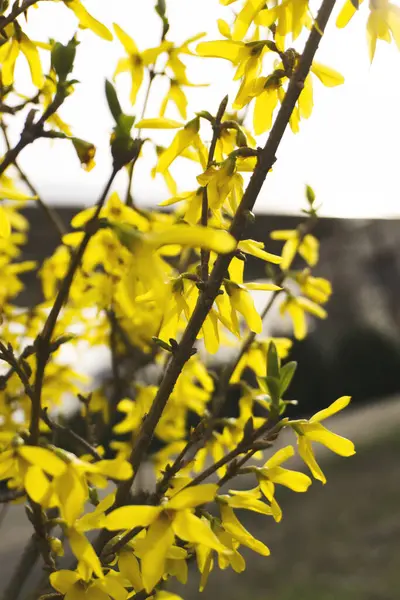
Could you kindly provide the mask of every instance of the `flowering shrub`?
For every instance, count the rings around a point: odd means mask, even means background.
[[[52,599],[64,596],[69,600],[117,600],[174,597],[161,588],[170,577],[186,583],[190,561],[196,562],[202,590],[213,568],[245,570],[242,546],[266,556],[270,550],[239,522],[241,510],[256,511],[279,523],[283,512],[274,495],[279,485],[304,493],[313,482],[309,475],[284,468],[284,463],[297,452],[311,476],[325,484],[326,478],[314,456],[313,443],[320,443],[341,456],[354,455],[353,443],[327,430],[322,421],[348,406],[350,398],[343,396],[308,420],[290,420],[285,414],[287,393],[297,365],[287,360],[291,339],[263,337],[263,323],[275,303],[292,320],[295,339],[306,337],[309,319],[324,319],[331,288],[328,280],[312,275],[320,250],[313,229],[318,216],[314,190],[307,185],[305,213],[296,230],[271,232],[271,238],[282,242],[281,256],[270,253],[267,242],[248,239],[245,227],[254,220],[253,205],[276,159],[276,152],[288,125],[296,134],[313,110],[313,87],[318,79],[327,88],[344,83],[341,75],[314,58],[336,0],[324,0],[314,17],[306,0],[220,0],[226,7],[226,20],[218,21],[220,39],[205,39],[204,33],[178,43],[170,39],[166,1],[158,0],[155,7],[161,31],[159,46],[139,50],[128,31],[114,23],[113,32],[91,15],[80,0],[62,0],[57,10],[74,12],[80,30],[66,45],[54,40],[32,41],[23,30],[26,18],[43,0],[19,0],[0,3],[1,127],[7,149],[0,162],[1,377],[0,382],[0,502],[24,502],[34,533],[33,544],[47,570]],[[74,136],[73,125],[65,123],[59,111],[79,84],[74,78],[74,63],[82,29],[120,45],[121,54],[114,77],[130,76],[129,114],[123,112],[115,84],[107,80],[104,91],[115,124],[109,141],[113,167],[96,205],[75,215],[68,233],[18,164],[19,154],[42,137],[71,143],[84,169],[93,169],[96,149],[91,143]],[[214,114],[204,110],[192,113],[185,92],[192,85],[184,58],[189,55],[203,61],[222,59],[232,71],[236,94],[222,99]],[[59,233],[60,245],[41,265],[19,260],[29,225],[19,210],[28,202],[35,202]],[[83,345],[87,349],[108,346],[112,359],[112,383],[87,392],[87,382],[78,367],[62,360],[63,348]],[[170,197],[152,211],[133,201],[134,175],[143,168],[142,147],[154,148],[153,176],[163,178]],[[370,2],[367,28],[371,60],[378,40],[400,42],[399,7],[383,0]],[[42,285],[43,301],[36,306],[18,309],[14,302],[23,286],[19,275],[36,269]],[[61,423],[64,394],[79,398],[84,433],[79,434]],[[226,344],[234,348],[235,355],[216,379],[211,374],[207,357]],[[22,96],[14,77],[15,63],[26,60],[36,92],[33,97]],[[7,600],[16,599],[31,566],[24,553],[6,592]],[[147,100],[156,80],[167,79],[168,89],[157,114],[148,114]],[[241,386],[238,417],[221,418],[230,384]],[[267,276],[264,281],[246,281],[246,255],[265,262]],[[196,166],[198,174],[190,190],[181,191],[175,178],[187,160]],[[25,123],[15,146],[10,141],[7,125],[18,114],[25,114]],[[357,0],[346,0],[336,23],[342,28],[359,8]],[[137,477],[140,467],[153,472],[155,484],[149,492],[141,490]],[[223,485],[245,473],[253,488],[238,492]],[[169,144],[162,148],[152,140],[152,130],[171,130]],[[125,199],[111,191],[115,178],[128,175]],[[274,451],[273,445],[284,429],[292,433],[293,444]],[[252,298],[253,289],[266,293],[265,309],[259,314]],[[68,569],[58,568],[65,547],[75,556]],[[142,373],[151,364],[158,374],[150,384]],[[245,382],[245,370],[251,370],[258,385]],[[267,133],[264,147],[257,146],[257,136]],[[189,414],[197,417],[197,426],[189,427]],[[156,451],[149,449],[153,439],[160,441]],[[68,445],[58,444],[61,433]]]

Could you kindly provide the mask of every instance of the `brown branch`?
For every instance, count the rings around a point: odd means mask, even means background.
[[[210,276],[207,285],[200,295],[193,313],[180,342],[169,364],[149,412],[143,423],[132,449],[130,460],[133,468],[133,475],[131,479],[122,483],[118,488],[115,506],[121,506],[127,497],[140,465],[149,447],[156,427],[183,367],[189,358],[198,334],[214,302],[234,254],[219,255]],[[276,159],[276,153],[304,85],[305,79],[309,73],[314,56],[317,50],[324,30],[335,4],[335,0],[323,0],[316,20],[318,24],[313,26],[297,68],[291,79],[285,96],[266,143],[259,156],[258,162],[236,213],[229,231],[237,240],[241,239],[245,229],[249,214],[253,208],[263,184]]]
[[[96,233],[98,217],[106,199],[119,167],[115,166],[97,203],[95,213],[86,226],[86,230],[83,238],[78,248],[72,256],[69,268],[59,290],[56,298],[44,325],[42,333],[37,338],[35,343],[37,348],[36,357],[36,373],[34,387],[34,398],[32,404],[32,410],[30,428],[30,443],[34,445],[37,444],[39,433],[39,425],[41,413],[41,396],[45,370],[49,358],[51,353],[51,339],[60,313],[63,306],[67,301],[69,296],[70,290],[75,274],[79,268],[84,254],[92,236]]]
[[[36,123],[32,122],[34,113],[32,110],[28,115],[19,141],[14,147],[7,150],[0,165],[0,175],[12,164],[13,164],[23,149],[44,135],[44,125],[47,119],[51,117],[58,109],[62,104],[67,96],[66,90],[60,89],[56,93],[51,103],[43,113]]]
[[[94,459],[98,461],[102,460],[102,457],[90,443],[68,427],[66,427],[54,421],[50,418],[48,414],[47,409],[43,409],[41,413],[41,418],[48,426],[51,430],[55,430],[61,432],[71,439],[75,446],[79,446],[87,453],[91,455]]]
[[[41,0],[24,0],[21,5],[19,2],[15,2],[12,10],[8,16],[0,18],[0,34],[3,34],[5,27],[16,20],[17,17],[26,12],[29,8]]]

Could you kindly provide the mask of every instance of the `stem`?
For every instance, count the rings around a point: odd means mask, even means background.
[[[15,2],[12,10],[8,16],[3,19],[0,24],[0,33],[3,34],[6,26],[14,21],[17,17],[23,13],[30,7],[40,0],[26,0],[21,4]]]
[[[42,420],[46,423],[51,430],[56,430],[61,432],[67,436],[73,441],[76,446],[80,446],[85,452],[89,454],[97,461],[103,460],[101,456],[91,444],[71,429],[53,421],[47,414],[47,409],[43,409],[41,412],[41,416]]]
[[[28,118],[23,130],[19,141],[14,148],[7,150],[0,165],[0,176],[12,164],[14,163],[20,153],[24,148],[32,143],[37,139],[43,136],[43,127],[47,119],[53,115],[63,103],[66,97],[65,92],[57,92],[54,97],[51,103],[36,123],[32,123],[28,121],[29,117],[31,113],[28,114]]]
[[[42,332],[38,337],[36,341],[37,346],[36,361],[36,372],[34,388],[34,400],[32,403],[32,408],[30,428],[30,443],[36,446],[39,435],[39,425],[41,414],[41,395],[46,365],[51,352],[51,339],[60,313],[63,306],[68,299],[70,290],[75,274],[79,267],[86,249],[92,237],[96,231],[96,223],[114,179],[119,169],[118,167],[114,167],[110,177],[98,202],[96,210],[92,218],[87,224],[85,234],[79,247],[72,257],[68,271],[62,283],[56,298],[45,323]]]
[[[214,302],[233,256],[232,254],[218,256],[207,283],[206,289],[201,292],[193,313],[163,378],[149,412],[144,421],[133,446],[130,459],[133,469],[133,475],[131,479],[120,484],[117,493],[115,506],[121,506],[125,501],[138,471],[139,466],[149,447],[156,427],[183,367],[189,358],[198,334]],[[313,26],[297,68],[290,81],[289,86],[267,141],[259,156],[258,162],[233,220],[229,231],[237,240],[241,239],[247,223],[249,213],[253,208],[263,184],[276,159],[276,153],[304,85],[304,81],[308,74],[325,28],[335,4],[335,0],[323,0],[317,19],[318,25]]]
[[[149,81],[146,92],[141,113],[140,120],[144,118],[148,103],[152,84],[158,73],[154,72],[155,66],[154,64],[153,68],[149,69]],[[134,204],[131,192],[133,177],[134,166],[136,161],[134,161],[129,167],[129,178],[125,202],[126,205],[132,207],[134,206]],[[140,127],[137,131],[136,139],[140,139],[141,135],[141,131]]]
[[[225,96],[219,107],[215,120],[212,125],[213,133],[208,155],[207,168],[211,166],[214,160],[214,156],[218,139],[220,134],[221,127],[221,122],[228,103],[228,96]],[[203,282],[207,282],[208,278],[210,251],[203,249],[201,251],[201,277]],[[202,226],[207,227],[208,223],[208,214],[209,210],[208,199],[208,188],[206,185],[203,190],[202,202],[201,223]]]

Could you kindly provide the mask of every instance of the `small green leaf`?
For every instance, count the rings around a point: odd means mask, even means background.
[[[267,361],[267,373],[268,377],[272,377],[277,379],[279,381],[280,377],[280,373],[279,358],[276,347],[273,341],[271,341],[268,348]]]
[[[294,375],[297,368],[297,362],[291,361],[286,364],[281,368],[280,373],[280,395],[282,396],[288,388],[292,380]]]
[[[280,395],[280,382],[278,378],[270,376],[266,376],[266,381],[271,398],[272,404],[275,408],[277,408],[279,403]]]
[[[117,124],[120,118],[123,114],[117,95],[115,88],[109,80],[106,80],[105,85],[105,89],[106,97],[110,111]]]
[[[306,185],[306,196],[308,203],[312,206],[316,198],[316,197],[315,193],[313,189],[310,185]]]

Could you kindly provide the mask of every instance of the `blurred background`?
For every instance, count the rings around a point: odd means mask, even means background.
[[[326,321],[313,320],[311,333],[304,342],[295,342],[291,357],[300,363],[290,392],[299,403],[292,414],[310,415],[344,394],[354,396],[351,410],[345,415],[332,420],[332,428],[355,441],[358,454],[350,459],[320,458],[328,479],[326,487],[315,482],[307,494],[282,493],[279,499],[285,513],[280,526],[258,515],[239,515],[245,525],[272,549],[269,559],[246,553],[247,569],[244,575],[214,570],[203,597],[224,600],[393,600],[398,597],[400,578],[400,399],[400,203],[399,199],[400,79],[400,56],[393,45],[380,44],[372,68],[369,64],[365,38],[366,10],[360,10],[347,29],[339,32],[331,23],[317,59],[342,72],[346,79],[345,85],[330,90],[315,84],[315,108],[310,122],[302,122],[300,135],[287,132],[272,171],[256,205],[257,219],[248,232],[250,238],[265,242],[268,250],[279,253],[282,246],[269,240],[270,230],[296,228],[303,203],[305,183],[312,185],[322,206],[315,234],[321,240],[321,259],[313,274],[328,278],[334,287]],[[117,42],[109,44],[82,30],[75,76],[81,82],[60,113],[73,126],[74,134],[97,145],[96,168],[88,174],[82,171],[70,145],[42,140],[23,152],[20,162],[46,201],[54,207],[67,226],[75,213],[94,202],[111,166],[108,144],[112,123],[104,98],[104,77],[110,78],[123,51]],[[88,0],[84,5],[108,26],[119,22],[135,40],[141,50],[159,43],[159,23],[150,0],[115,0],[111,3]],[[217,36],[216,18],[228,16],[217,0],[168,0],[168,13],[171,24],[169,39],[180,42],[203,30],[211,40]],[[190,114],[205,109],[213,113],[231,84],[231,69],[222,61],[205,61],[187,57],[189,79],[211,86],[188,89]],[[22,506],[12,507],[0,528],[0,590],[5,584],[31,533]],[[26,31],[35,39],[45,41],[49,35],[65,43],[72,37],[77,24],[72,14],[55,3],[42,3],[37,11],[31,11]],[[32,228],[22,258],[42,261],[57,246],[57,238],[36,206],[24,209]],[[134,196],[138,205],[155,206],[169,195],[162,181],[148,175],[156,159],[153,150],[145,146],[141,166],[134,178]],[[34,275],[27,275],[25,290],[18,301],[28,307],[40,299],[40,286]],[[172,169],[180,184],[180,191],[194,188],[195,168],[177,165]],[[161,81],[150,95],[147,117],[155,116],[168,83]],[[267,325],[267,334],[290,335],[290,330],[273,311]],[[134,112],[128,101],[129,80],[121,77],[117,86],[125,111]],[[85,357],[84,368],[97,376],[108,368],[106,355],[99,370],[97,358]],[[188,588],[174,587],[186,600],[199,598],[196,575]],[[246,276],[252,280],[265,277],[264,264],[250,261]],[[8,123],[12,139],[18,140],[22,122],[15,118]],[[29,94],[29,77],[21,60],[16,72]],[[126,189],[127,177],[123,172],[115,184],[118,191]],[[171,137],[160,131],[156,136],[160,144]],[[230,408],[235,410],[234,392]]]

